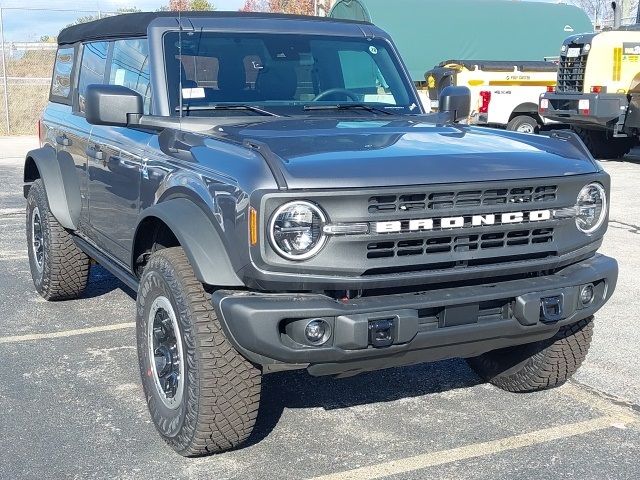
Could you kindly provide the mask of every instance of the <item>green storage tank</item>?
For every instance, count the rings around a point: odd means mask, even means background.
[[[563,40],[573,34],[594,31],[591,22],[583,10],[571,5],[551,3],[503,0],[337,0],[329,15],[335,18],[369,21],[387,31],[393,38],[415,82],[424,81],[425,72],[441,62],[452,59],[465,60],[533,61],[558,56]]]

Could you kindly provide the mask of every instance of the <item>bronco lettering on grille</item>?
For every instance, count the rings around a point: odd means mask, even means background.
[[[533,222],[550,220],[552,215],[550,210],[538,210],[526,212],[512,212],[497,214],[490,214],[466,216],[445,217],[439,218],[417,219],[405,221],[385,221],[376,223],[376,233],[395,233],[400,232],[427,231],[437,229],[447,229],[469,227],[477,227],[501,224],[513,224],[527,222]]]

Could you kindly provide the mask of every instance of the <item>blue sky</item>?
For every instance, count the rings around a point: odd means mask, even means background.
[[[115,11],[120,7],[126,7],[134,5],[142,10],[155,10],[164,5],[168,4],[170,0],[26,0],[0,0],[0,6],[3,10],[3,22],[5,42],[37,41],[44,35],[56,35],[60,29],[71,23],[78,17],[93,14],[99,10],[104,11]],[[244,4],[244,0],[215,0],[214,3],[219,10],[237,10]],[[27,9],[21,8],[28,4]]]
[[[125,7],[133,5],[143,10],[155,10],[160,7],[167,4],[169,0],[12,0],[0,0],[0,5],[3,9],[3,24],[5,41],[38,41],[42,35],[56,35],[60,29],[72,22],[79,17],[100,11],[114,11],[121,7]],[[244,4],[244,0],[212,0],[219,10],[237,10]],[[533,0],[537,1],[552,1],[557,2],[557,0]],[[28,10],[23,8],[27,5]]]

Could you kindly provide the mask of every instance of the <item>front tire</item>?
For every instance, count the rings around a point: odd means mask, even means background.
[[[62,227],[51,213],[42,179],[37,179],[31,186],[27,197],[26,218],[26,231],[29,263],[33,281],[37,291],[44,298],[48,300],[66,300],[78,298],[84,291],[88,281],[90,266],[90,258],[75,244],[72,234]]]
[[[261,371],[239,354],[227,339],[213,309],[210,297],[196,277],[183,250],[177,247],[160,250],[151,256],[140,281],[137,300],[137,344],[143,388],[152,419],[161,436],[175,450],[183,456],[199,456],[224,451],[238,446],[245,441],[253,430],[258,411],[261,387]]]
[[[564,383],[575,373],[586,357],[591,342],[593,331],[593,316],[573,324],[561,327],[557,333],[552,338],[537,342],[491,351],[474,358],[467,359],[468,364],[482,378],[503,390],[519,393],[538,391],[556,387]]]

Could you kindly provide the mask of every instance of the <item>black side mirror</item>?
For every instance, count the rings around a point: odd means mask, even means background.
[[[450,117],[450,121],[455,123],[468,118],[470,114],[471,98],[471,93],[469,88],[460,86],[448,86],[441,91],[439,97],[439,111],[448,113]]]
[[[126,126],[130,123],[130,116],[135,115],[139,116],[143,114],[143,100],[140,94],[126,87],[117,85],[108,85],[92,84],[87,86],[85,97],[85,116],[88,123],[95,125]]]

